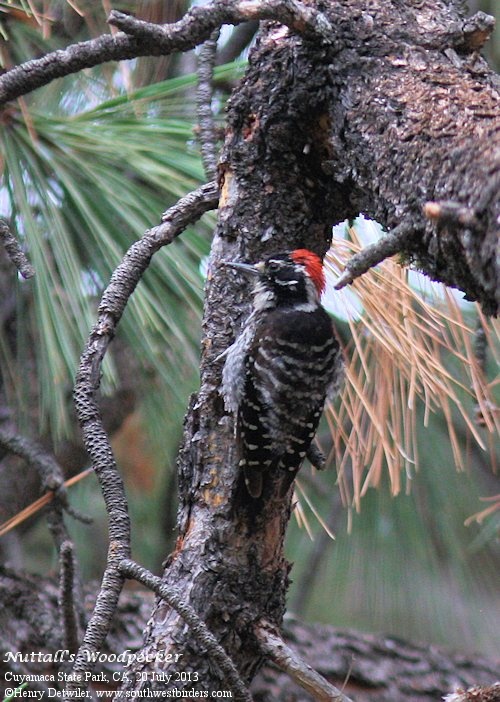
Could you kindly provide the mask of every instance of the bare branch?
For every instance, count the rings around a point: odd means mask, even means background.
[[[427,202],[424,206],[424,213],[428,219],[444,224],[450,224],[475,229],[479,224],[475,211],[473,209],[452,201],[442,201],[438,202]]]
[[[115,461],[109,438],[104,428],[97,399],[100,382],[102,361],[127,303],[135,288],[148,266],[154,253],[174,239],[190,224],[197,220],[207,211],[216,207],[218,203],[218,189],[216,183],[208,183],[184,197],[163,215],[161,224],[145,232],[142,238],[131,246],[114,272],[108,285],[102,296],[97,321],[90,335],[81,359],[74,390],[74,401],[85,445],[90,456],[102,490],[109,518],[109,543],[107,563],[93,613],[88,625],[73,668],[74,675],[68,686],[68,692],[82,688],[83,673],[93,668],[92,655],[100,650],[109,630],[124,582],[124,577],[120,569],[121,560],[130,558],[130,524],[127,501],[123,483]]]
[[[63,543],[70,540],[69,534],[65,525],[63,515],[63,505],[61,501],[57,499],[50,503],[50,508],[46,516],[47,526],[54,542],[57,553],[59,553]]]
[[[0,446],[5,452],[14,454],[21,458],[35,468],[40,476],[44,488],[53,491],[57,491],[63,482],[64,482],[61,469],[53,457],[34,441],[23,436],[15,434],[11,434],[0,428]]]
[[[289,675],[294,681],[315,698],[319,702],[353,702],[312,668],[293,651],[276,632],[275,628],[263,621],[255,632],[261,649],[278,667]]]
[[[55,499],[61,500],[62,491],[60,487],[56,493],[51,491],[46,493],[15,515],[0,525],[0,537],[31,517],[48,504]],[[65,502],[65,510],[75,518],[84,523],[91,523],[92,519],[80,513]],[[62,487],[67,488],[79,481],[93,471],[90,469],[86,469],[64,482]]]
[[[25,461],[39,473],[43,492],[47,491],[44,496],[48,509],[46,517],[47,525],[57,550],[61,555],[63,547],[67,550],[73,548],[63,517],[64,510],[83,523],[92,522],[89,518],[74,509],[69,505],[62,470],[54,458],[35,442],[22,436],[16,435],[10,435],[0,428],[0,447],[5,451],[16,455]],[[72,560],[71,579],[72,583],[81,593],[81,582],[77,576],[72,554]],[[3,525],[1,532],[5,534],[8,530],[8,525]],[[83,619],[83,608],[79,613]],[[62,556],[61,557],[61,569],[63,569]],[[19,515],[15,515],[14,522]]]
[[[23,278],[28,279],[35,275],[35,270],[28,260],[21,248],[17,240],[11,232],[9,227],[4,219],[0,219],[0,240],[2,243],[8,256]]]
[[[230,686],[235,698],[244,702],[253,702],[250,694],[243,682],[233,662],[203,621],[191,606],[187,604],[181,594],[165,584],[161,579],[131,560],[126,559],[121,562],[120,567],[125,576],[136,580],[144,585],[166,601],[183,619],[189,626],[195,639],[206,649],[208,654],[219,667],[225,678],[226,683]]]
[[[202,6],[195,6],[177,23],[169,25],[160,25],[139,20],[132,16],[113,10],[107,21],[124,32],[137,38],[153,40],[165,47],[171,47],[172,41],[176,43],[176,50],[184,51],[190,49],[208,39],[211,33],[225,24],[236,25],[246,21],[271,19],[281,22],[306,38],[331,42],[333,29],[329,21],[324,14],[297,0],[213,0]]]
[[[208,39],[213,31],[225,24],[237,25],[250,20],[273,19],[281,22],[303,36],[332,44],[333,29],[324,15],[296,0],[213,0],[202,7],[195,6],[180,20],[175,24],[159,25],[142,21],[118,11],[111,12],[108,22],[126,33],[106,34],[92,40],[75,44],[13,68],[0,77],[0,105],[47,84],[53,80],[109,61],[117,61],[143,56],[165,56],[177,51],[186,51],[194,48]]]
[[[0,77],[0,105],[30,92],[58,78],[110,61],[129,59],[144,55],[158,55],[154,48],[145,46],[131,37],[122,34],[114,35],[106,34],[92,40],[71,45],[65,49],[49,53],[40,58],[28,61],[13,68]]]
[[[371,268],[377,265],[387,258],[396,254],[402,250],[410,235],[414,233],[417,228],[414,222],[410,224],[403,222],[388,233],[375,243],[369,245],[353,256],[348,262],[345,269],[336,282],[334,287],[338,290],[351,283],[358,277],[365,273]]]
[[[53,494],[54,504],[50,507],[53,512],[64,510],[76,519],[85,523],[93,521],[69,505],[62,469],[54,457],[34,441],[23,436],[12,434],[0,429],[0,448],[5,452],[14,454],[26,461],[30,466],[36,470],[40,478],[43,491],[48,491]],[[49,527],[54,535],[54,522],[49,520]],[[61,540],[56,538],[57,547],[60,547]],[[51,500],[47,499],[45,504],[50,504]],[[2,456],[0,453],[0,461]]]
[[[211,38],[202,45],[198,58],[198,82],[196,96],[199,136],[201,148],[201,155],[206,177],[211,180],[216,180],[218,158],[216,144],[216,133],[212,110],[213,88],[213,72],[217,49],[217,43],[219,35],[218,29],[212,33]]]
[[[75,572],[74,547],[71,541],[64,541],[60,547],[59,558],[60,570],[59,593],[59,607],[61,615],[62,626],[64,634],[63,643],[64,648],[69,650],[72,654],[78,650],[78,620],[76,612],[74,595],[75,581]]]

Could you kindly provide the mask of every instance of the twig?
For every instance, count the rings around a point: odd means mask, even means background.
[[[63,516],[63,507],[60,500],[55,500],[51,505],[46,517],[47,526],[54,542],[55,547],[58,554],[60,553],[60,550],[63,543],[70,540],[69,534],[66,527]]]
[[[410,234],[414,233],[416,229],[415,223],[411,224],[403,222],[381,238],[376,242],[367,246],[350,258],[343,272],[336,282],[334,287],[338,290],[351,283],[358,277],[365,273],[371,268],[377,265],[387,258],[401,251]]]
[[[200,147],[201,145],[201,155],[206,177],[210,180],[216,180],[218,158],[216,146],[216,133],[212,109],[213,89],[213,74],[219,34],[219,29],[216,29],[208,40],[201,47],[198,58],[198,80],[196,98]]]
[[[76,613],[74,595],[75,575],[74,547],[71,541],[66,541],[61,544],[59,555],[60,574],[59,585],[59,606],[63,631],[63,646],[72,653],[76,652],[78,648],[78,621]]]
[[[2,219],[0,219],[0,239],[9,258],[24,279],[29,279],[35,275],[35,270],[20,247],[19,243],[10,230],[10,229],[6,222]]]
[[[208,654],[219,667],[225,678],[225,683],[230,686],[235,699],[245,702],[252,702],[249,691],[243,682],[232,660],[193,608],[186,603],[181,593],[163,583],[161,579],[131,560],[125,559],[120,564],[121,571],[126,577],[134,579],[141,583],[154,592],[178,613],[189,626],[193,636],[199,643],[206,648]]]
[[[37,471],[40,476],[44,488],[55,492],[63,483],[62,470],[53,457],[34,441],[18,434],[11,434],[0,428],[0,446],[5,451],[16,455],[24,460]]]
[[[37,512],[52,501],[55,497],[55,492],[47,492],[35,501],[6,521],[0,525],[0,537],[4,535],[27,519],[31,517]],[[88,475],[94,471],[91,469],[86,469],[64,482],[64,488],[69,487]],[[91,519],[82,515],[78,515],[78,520],[90,523]]]
[[[261,622],[256,631],[256,636],[261,649],[275,664],[279,668],[289,675],[294,681],[315,698],[319,702],[353,702],[298,656],[284,641],[269,623]]]
[[[0,448],[6,452],[14,454],[26,461],[40,476],[42,490],[49,490],[49,495],[42,496],[37,502],[41,501],[45,504],[56,501],[51,510],[63,509],[76,519],[85,523],[90,523],[91,519],[71,507],[68,502],[65,484],[62,469],[53,457],[34,441],[23,436],[15,434],[10,434],[0,428]],[[0,534],[1,536],[14,526],[6,527],[12,520],[16,520],[17,515],[3,525]],[[16,521],[16,525],[22,520]],[[57,543],[58,549],[61,543]]]
[[[430,201],[424,204],[423,210],[426,217],[441,224],[449,224],[457,226],[475,229],[480,225],[474,209],[468,207],[453,201],[438,201],[436,202]]]
[[[84,688],[83,673],[93,669],[92,658],[100,649],[106,637],[113,619],[124,580],[120,567],[121,560],[130,558],[130,523],[124,485],[116,465],[109,439],[103,425],[97,400],[103,359],[115,332],[116,327],[136,286],[149,265],[153,255],[163,246],[168,244],[190,224],[196,221],[207,211],[216,207],[218,203],[218,186],[214,183],[208,183],[184,197],[163,215],[161,224],[149,230],[131,246],[114,272],[100,302],[97,321],[90,335],[81,358],[74,389],[74,401],[86,448],[90,456],[101,487],[109,519],[109,541],[107,563],[92,615],[76,657],[73,669],[74,675],[67,685],[68,692]]]
[[[225,24],[235,25],[251,20],[275,20],[281,22],[306,38],[331,43],[333,32],[332,26],[324,14],[297,0],[213,0],[205,5],[193,7],[184,17],[175,24],[160,25],[139,20],[132,16],[113,10],[108,19],[108,23],[137,38],[153,40],[163,46],[170,47],[172,40],[177,42],[176,50],[188,50],[208,39],[211,33]]]
[[[6,451],[18,456],[27,462],[40,476],[42,490],[49,491],[36,502],[45,504],[49,506],[49,510],[46,516],[47,525],[53,539],[57,551],[59,554],[65,542],[72,547],[70,538],[62,515],[65,511],[84,523],[90,523],[92,520],[69,505],[66,488],[61,468],[54,458],[35,442],[22,436],[16,435],[10,435],[0,428],[0,446]],[[4,534],[22,521],[17,514],[2,527],[0,535]],[[73,579],[79,591],[82,589],[80,579],[74,575],[76,567],[73,567]],[[28,510],[30,516],[36,512],[32,504]],[[83,621],[84,612],[81,606],[79,613]]]
[[[213,0],[205,5],[192,7],[179,22],[168,25],[159,25],[141,21],[117,11],[111,12],[108,22],[126,33],[106,34],[92,40],[71,45],[65,49],[56,51],[14,67],[0,77],[0,105],[47,84],[53,80],[110,61],[116,61],[145,56],[165,56],[177,51],[186,51],[194,48],[209,38],[212,32],[225,24],[237,25],[250,20],[273,19],[283,23],[302,36],[334,46],[338,44],[332,26],[323,14],[297,0]]]

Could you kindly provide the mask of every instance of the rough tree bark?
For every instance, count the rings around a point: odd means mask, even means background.
[[[389,229],[403,222],[409,227],[401,251],[430,276],[461,289],[491,314],[498,308],[498,227],[499,153],[498,93],[493,76],[476,51],[492,29],[485,19],[465,23],[459,2],[439,0],[414,1],[356,0],[341,3],[312,0],[308,4],[324,12],[334,27],[330,43],[306,41],[276,23],[263,26],[246,75],[230,98],[226,138],[220,165],[221,199],[207,282],[200,392],[190,402],[179,460],[180,501],[178,546],[167,562],[163,580],[181,591],[232,657],[245,680],[250,681],[264,660],[255,631],[263,618],[279,629],[283,618],[290,565],[283,556],[283,543],[292,505],[277,498],[272,488],[259,510],[251,507],[240,485],[234,459],[232,419],[225,415],[219,392],[222,361],[217,359],[238,332],[248,310],[248,289],[242,289],[235,276],[219,265],[222,260],[255,260],[266,253],[305,246],[323,255],[328,248],[332,224],[363,211]],[[224,679],[192,639],[181,617],[161,600],[149,620],[143,650],[150,662],[133,664],[130,673],[173,670],[154,657],[159,651],[184,652],[174,669],[197,673],[207,690],[225,690]],[[125,690],[163,686],[158,682],[130,677]]]

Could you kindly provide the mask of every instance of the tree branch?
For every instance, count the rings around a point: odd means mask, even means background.
[[[198,80],[196,96],[199,136],[202,160],[206,177],[210,180],[216,180],[218,154],[216,146],[217,140],[212,108],[213,90],[213,72],[217,49],[217,43],[219,35],[218,29],[212,33],[211,38],[202,45],[198,58]]]
[[[28,279],[35,275],[35,270],[20,247],[18,242],[11,232],[9,227],[4,219],[0,219],[0,240],[3,245],[8,256],[12,262],[16,267],[23,278]]]
[[[351,283],[358,277],[365,273],[371,268],[377,265],[387,258],[401,252],[407,244],[409,237],[418,231],[417,224],[403,222],[388,233],[384,235],[376,242],[367,246],[350,258],[343,272],[336,282],[334,287],[338,290]]]
[[[63,633],[63,646],[73,653],[77,651],[78,647],[78,618],[76,612],[74,595],[75,581],[75,571],[74,548],[72,541],[64,541],[60,547],[59,558],[60,569],[59,592],[59,604]]]
[[[204,6],[192,8],[181,20],[174,24],[160,25],[139,20],[118,11],[111,12],[108,22],[125,32],[112,35],[107,34],[85,42],[78,43],[17,66],[0,77],[0,106],[7,102],[49,83],[53,80],[110,61],[117,61],[143,56],[157,56],[168,55],[176,51],[186,51],[194,48],[209,38],[213,31],[225,24],[237,25],[250,20],[273,19],[281,22],[305,37],[330,43],[333,39],[332,27],[322,14],[296,0],[213,0]]]
[[[157,577],[131,560],[123,560],[120,565],[121,571],[126,577],[134,579],[141,583],[154,592],[173,608],[177,611],[190,628],[195,639],[206,649],[208,654],[219,667],[236,699],[242,702],[253,702],[250,694],[240,677],[234,663],[192,607],[187,604],[181,593],[174,590]]]
[[[61,583],[66,583],[71,576],[71,593],[76,584],[78,591],[82,593],[82,585],[77,573],[74,562],[73,545],[65,524],[63,516],[64,510],[83,523],[88,523],[92,520],[81,514],[69,505],[66,488],[61,468],[52,456],[36,443],[25,437],[17,435],[10,435],[0,429],[0,447],[5,451],[16,455],[37,471],[40,476],[41,485],[46,497],[53,496],[53,500],[47,499],[48,511],[46,517],[47,525],[52,537],[59,556]],[[71,596],[71,600],[61,600],[61,612],[63,616],[63,621],[69,625],[70,619],[68,606],[70,601],[76,628],[76,615],[74,611],[74,600]],[[78,612],[83,620],[83,608]],[[68,634],[72,636],[72,629],[68,629]],[[9,530],[2,528],[2,534]]]
[[[40,476],[42,491],[50,491],[53,495],[54,503],[51,507],[51,511],[55,513],[63,509],[76,519],[84,523],[90,523],[91,519],[72,508],[68,501],[62,470],[54,457],[34,441],[23,436],[12,434],[0,429],[0,461],[6,452],[16,455],[27,462]],[[57,545],[59,549],[61,542],[61,538]],[[51,531],[54,524],[49,524]],[[47,500],[48,505],[52,500]]]
[[[193,48],[209,38],[211,33],[225,24],[235,25],[252,20],[274,20],[282,23],[306,38],[331,42],[333,30],[332,25],[322,13],[298,0],[213,0],[202,6],[195,6],[178,22],[172,25],[160,25],[143,21],[115,10],[111,12],[107,21],[124,32],[137,38],[153,40],[168,49],[174,41],[176,50],[184,51]]]
[[[184,197],[163,215],[162,224],[149,230],[129,248],[122,261],[115,270],[107,287],[102,296],[98,311],[98,318],[88,340],[80,362],[74,389],[74,401],[86,448],[90,456],[102,490],[109,518],[109,543],[107,563],[93,613],[88,625],[73,668],[74,676],[67,686],[69,691],[82,689],[83,673],[92,669],[92,654],[98,652],[108,633],[124,581],[124,577],[120,569],[120,562],[130,557],[130,526],[127,501],[122,480],[117,467],[107,433],[104,428],[96,397],[100,383],[102,361],[127,303],[156,251],[168,244],[188,226],[218,204],[218,189],[216,183],[209,183]]]
[[[11,453],[16,455],[24,460],[36,469],[40,477],[44,489],[50,490],[54,492],[58,490],[63,482],[62,472],[54,458],[45,451],[35,442],[23,436],[11,434],[0,428],[0,447],[4,453]],[[0,455],[0,460],[4,456]]]
[[[436,702],[458,687],[466,689],[474,685],[490,685],[498,679],[498,660],[493,656],[490,661],[478,655],[454,654],[438,646],[420,645],[386,635],[355,632],[319,624],[307,625],[289,615],[284,623],[284,639],[300,657],[316,669],[325,678],[338,686],[345,686],[345,692],[358,702]],[[311,697],[300,689],[287,673],[266,664],[251,688],[255,698],[262,702],[286,702],[291,699],[301,702],[311,702]]]
[[[262,651],[283,671],[289,675],[297,684],[309,693],[319,702],[352,702],[348,697],[330,683],[297,655],[284,641],[269,624],[261,622],[256,631],[256,636]]]
[[[61,490],[59,489],[57,493],[51,491],[46,493],[0,525],[0,537],[4,535],[31,517],[55,499],[61,499]],[[67,512],[80,521],[87,524],[92,522],[91,518],[81,514],[72,508],[69,504],[65,503],[64,505]],[[86,469],[64,482],[64,488],[67,488],[80,480],[91,472],[91,469]]]

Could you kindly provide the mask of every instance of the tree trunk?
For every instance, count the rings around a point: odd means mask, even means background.
[[[253,628],[262,618],[281,627],[290,566],[282,551],[291,504],[278,498],[272,485],[261,503],[251,504],[242,487],[235,463],[233,419],[225,414],[219,391],[223,360],[218,358],[238,333],[248,312],[248,292],[220,262],[224,260],[256,260],[265,254],[304,246],[323,255],[329,246],[332,224],[363,211],[389,229],[402,222],[412,224],[402,250],[430,276],[459,287],[489,313],[497,309],[498,268],[496,263],[499,174],[498,153],[491,147],[500,134],[494,78],[474,50],[489,32],[475,26],[467,33],[456,1],[433,0],[407,3],[383,0],[352,0],[346,3],[310,1],[329,16],[335,31],[330,44],[309,43],[277,24],[265,23],[245,77],[235,91],[229,104],[226,140],[219,168],[222,193],[207,282],[200,392],[191,399],[179,461],[180,500],[177,547],[167,562],[163,581],[179,590],[230,654],[245,681],[250,681],[263,662]],[[224,679],[192,637],[181,617],[163,602],[158,602],[148,623],[143,652],[150,662],[133,664],[130,673],[185,671],[199,676],[199,689],[227,690]],[[130,675],[125,690],[165,686]],[[170,666],[155,655],[160,652],[184,653],[180,663]],[[442,203],[428,221],[422,214],[426,201]]]

